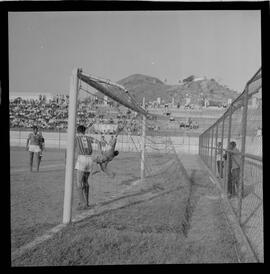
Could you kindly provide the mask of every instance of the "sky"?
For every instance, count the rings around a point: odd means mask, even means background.
[[[242,92],[246,83],[261,66],[261,40],[260,11],[216,11],[121,11],[69,12],[9,12],[9,84],[10,92],[59,93],[68,93],[72,69],[76,67],[82,68],[83,72],[95,75],[116,82],[130,75],[138,73],[156,77],[163,81],[166,77],[168,84],[177,84],[181,80],[191,75],[202,76],[212,78],[234,90]]]

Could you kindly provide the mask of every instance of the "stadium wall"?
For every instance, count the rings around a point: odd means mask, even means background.
[[[177,153],[183,153],[198,154],[199,144],[199,137],[183,136],[172,136],[170,138],[174,146]],[[55,132],[42,132],[45,139],[45,147],[50,148],[65,149],[67,140],[67,133]],[[140,150],[141,137],[137,136],[119,135],[116,149],[120,151],[134,151]],[[169,137],[163,136],[147,136],[146,145],[146,152],[154,152],[158,150],[166,152]],[[29,131],[10,131],[10,147],[14,146],[25,147],[27,138],[29,134]],[[100,135],[91,135],[99,140]],[[109,140],[110,136],[105,136],[106,140]]]

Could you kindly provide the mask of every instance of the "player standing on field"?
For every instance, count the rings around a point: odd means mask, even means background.
[[[79,200],[79,204],[76,210],[84,210],[89,208],[89,185],[88,181],[89,175],[92,170],[93,161],[92,156],[93,151],[92,144],[94,142],[94,138],[85,135],[86,128],[81,125],[77,127],[77,136],[75,137],[76,151],[78,155],[76,164],[75,169],[77,169],[77,189]]]
[[[41,151],[40,144],[41,146],[42,137],[38,132],[38,128],[37,126],[33,126],[33,132],[29,134],[26,145],[26,150],[29,150],[30,156],[30,171],[32,172],[34,154],[36,154],[37,164],[37,173],[39,170],[40,162],[41,158],[40,155]]]

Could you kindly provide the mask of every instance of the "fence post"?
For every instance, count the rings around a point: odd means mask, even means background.
[[[202,150],[201,148],[202,158],[205,163],[205,134],[204,132],[201,136],[201,142]]]
[[[241,153],[240,173],[240,175],[238,187],[238,196],[239,200],[238,207],[238,212],[239,224],[241,224],[241,214],[242,204],[242,200],[244,185],[244,173],[245,155],[246,135],[247,120],[248,102],[248,86],[246,86],[245,95],[243,99],[243,104],[242,123],[242,134]]]
[[[211,169],[213,172],[213,146],[214,132],[214,126],[211,130],[211,155],[210,159],[211,163]]]
[[[230,169],[229,160],[230,156],[228,152],[226,151],[227,156],[226,165],[226,171],[225,178],[226,176],[225,185],[225,189],[227,195],[228,193],[228,185],[230,178],[230,172],[232,172],[228,169]],[[229,109],[229,117],[228,134],[227,147],[228,149],[230,142],[231,138],[231,134],[232,118],[232,113],[233,109],[232,108],[232,104]]]
[[[210,142],[210,135],[209,130],[208,128],[207,135],[207,166],[210,167],[209,164],[209,156]]]
[[[202,154],[204,162],[205,162],[205,134],[203,134],[202,137]]]
[[[215,166],[214,171],[215,175],[217,175],[216,172],[217,174],[216,168],[217,170],[217,146],[218,132],[218,124],[216,124],[216,128],[215,139],[215,161],[214,168]]]
[[[224,132],[225,118],[223,117],[222,121],[222,125],[221,140],[221,159],[220,159],[221,161],[220,166],[221,164],[220,168],[221,174],[221,178],[223,182],[223,190],[225,186],[224,180],[225,176],[224,175],[224,163],[223,165],[224,161],[223,158],[224,152],[223,147],[224,149],[224,144],[223,146],[224,140]]]

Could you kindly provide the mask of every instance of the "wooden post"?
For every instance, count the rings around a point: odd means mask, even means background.
[[[71,222],[72,202],[73,185],[74,169],[74,152],[75,148],[74,141],[75,137],[76,119],[76,114],[78,90],[78,83],[79,83],[77,75],[79,69],[73,69],[70,84],[69,106],[68,115],[68,121],[67,144],[67,155],[66,159],[65,180],[64,205],[63,212],[63,223],[66,224]]]
[[[145,135],[146,131],[146,118],[143,114],[142,123],[142,136],[141,141],[142,145],[141,156],[141,179],[144,179],[145,173],[145,143],[146,133]],[[145,109],[145,96],[143,99],[143,109]]]

